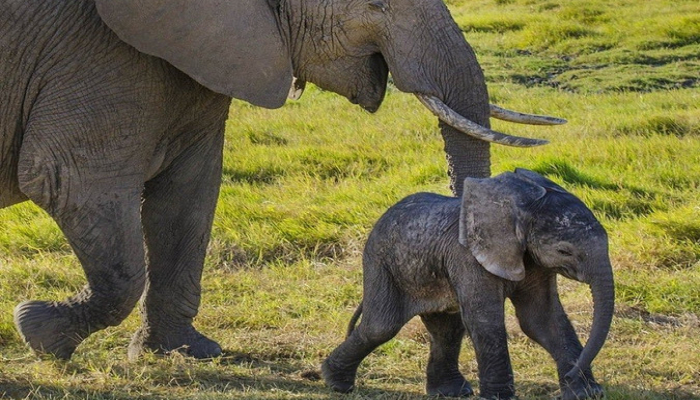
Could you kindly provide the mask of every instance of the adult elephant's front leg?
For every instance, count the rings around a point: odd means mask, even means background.
[[[128,355],[133,358],[138,356],[144,347],[159,352],[178,350],[197,358],[209,358],[221,355],[220,346],[194,329],[192,322],[198,311],[201,290],[200,283],[206,248],[208,243],[220,184],[223,140],[223,133],[219,129],[192,146],[182,154],[163,172],[146,184],[142,214],[146,243],[148,250],[148,282],[146,294],[142,306],[143,325],[133,338]]]
[[[106,189],[105,182],[92,182],[83,186],[90,192],[73,191],[66,201],[65,207],[54,208],[30,191],[30,196],[53,216],[68,239],[83,267],[88,283],[81,292],[62,302],[26,301],[15,308],[15,323],[23,338],[35,352],[52,354],[58,358],[68,359],[80,343],[93,332],[118,324],[129,315],[143,293],[145,278],[143,242],[139,213],[141,196],[140,185],[120,182],[116,179]],[[84,200],[77,206],[76,199]]]

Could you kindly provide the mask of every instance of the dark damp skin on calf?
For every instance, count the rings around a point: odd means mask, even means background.
[[[563,399],[594,398],[602,396],[603,390],[594,378],[589,364],[578,365],[583,348],[559,300],[556,279],[558,273],[603,289],[604,295],[594,293],[595,306],[593,331],[607,332],[612,304],[612,275],[608,257],[606,232],[582,202],[550,181],[528,171],[519,170],[516,174],[508,173],[495,178],[465,181],[465,195],[462,199],[424,193],[409,196],[389,209],[376,224],[369,237],[363,254],[364,292],[361,308],[351,321],[347,338],[323,363],[323,376],[332,389],[343,392],[353,390],[357,366],[373,350],[396,335],[403,325],[416,315],[420,316],[431,336],[431,347],[427,370],[426,392],[431,395],[470,396],[474,391],[458,369],[459,352],[464,334],[468,334],[473,342],[479,368],[480,396],[489,400],[515,397],[513,373],[508,353],[504,314],[505,298],[511,299],[523,332],[551,353],[557,365]],[[572,379],[566,376],[577,364],[581,370]],[[354,327],[361,311],[361,322]]]

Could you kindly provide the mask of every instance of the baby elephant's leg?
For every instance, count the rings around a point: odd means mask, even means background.
[[[422,320],[430,334],[431,342],[430,355],[427,368],[427,378],[426,391],[428,395],[433,395],[454,397],[474,395],[470,385],[459,371],[458,362],[462,340],[465,330],[460,313],[434,313],[421,315]]]
[[[377,347],[393,338],[400,330],[402,324],[383,324],[372,326],[362,321],[346,340],[332,352],[322,365],[322,374],[328,386],[335,391],[346,393],[354,390],[356,372],[361,361]]]
[[[555,277],[553,275],[546,280],[536,285],[529,285],[527,291],[518,291],[511,299],[515,309],[521,328],[526,335],[544,347],[556,361],[561,391],[563,400],[603,398],[604,394],[603,387],[594,379],[590,366],[571,380],[565,377],[575,363],[583,348],[573,327],[565,312],[557,294]]]
[[[410,318],[404,315],[401,299],[397,289],[390,285],[386,285],[380,298],[373,296],[371,291],[365,290],[365,297],[363,301],[363,312],[361,321],[344,342],[333,351],[324,362],[322,366],[322,375],[328,386],[336,391],[345,393],[353,390],[357,369],[362,360],[377,347],[393,338]]]

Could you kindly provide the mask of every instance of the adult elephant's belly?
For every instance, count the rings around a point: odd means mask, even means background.
[[[26,200],[28,198],[20,191],[17,173],[17,166],[21,134],[11,127],[2,125],[0,128],[0,209]]]
[[[38,36],[44,31],[37,28],[43,15],[35,10],[41,7],[41,2],[28,2],[20,0],[5,0],[0,3],[0,209],[27,200],[26,196],[20,191],[17,172],[17,166],[23,131],[29,111],[41,85],[39,81],[34,79],[32,74],[37,68],[36,57],[46,45]],[[33,18],[22,18],[29,15]],[[46,40],[51,39],[47,34]]]

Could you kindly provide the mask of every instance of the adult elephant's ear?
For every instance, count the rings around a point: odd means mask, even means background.
[[[164,59],[203,85],[214,91],[264,107],[275,108],[283,105],[290,89],[292,78],[292,69],[289,51],[280,34],[276,14],[267,0],[96,0],[97,9],[104,22],[123,40],[141,51]]]
[[[507,176],[501,175],[495,178],[483,179],[467,178],[464,183],[460,220],[459,225],[460,243],[468,248],[480,264],[489,272],[502,278],[513,281],[521,281],[525,276],[525,269],[523,261],[526,243],[525,233],[521,221],[519,208],[512,188],[507,181]]]

